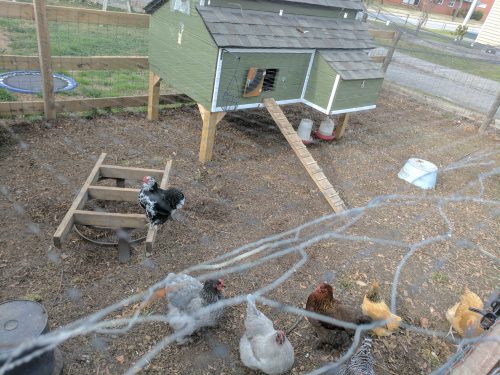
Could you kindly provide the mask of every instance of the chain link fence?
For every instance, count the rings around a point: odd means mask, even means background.
[[[461,40],[456,40],[455,28],[457,24],[447,24],[443,21],[435,21],[429,20],[420,27],[421,17],[393,13],[382,6],[372,6],[369,11],[368,21],[371,26],[381,29],[398,31],[402,35],[396,46],[395,52],[386,76],[386,80],[397,85],[413,90],[416,96],[425,96],[436,99],[436,102],[446,102],[456,107],[465,109],[486,115],[491,108],[495,105],[497,96],[500,91],[500,53],[496,53],[496,49],[489,46],[485,46],[474,43],[476,35],[469,33]],[[377,39],[379,46],[372,54],[377,55],[384,54],[392,42]],[[500,119],[500,111],[495,114],[496,119]],[[426,27],[429,23],[432,28]]]

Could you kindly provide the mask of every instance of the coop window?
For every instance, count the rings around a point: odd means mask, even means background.
[[[455,0],[449,0],[449,7],[454,7],[455,3]]]
[[[170,7],[172,11],[177,11],[185,14],[190,15],[190,1],[188,0],[171,0],[170,3]]]
[[[266,73],[264,78],[262,90],[265,91],[273,91],[275,87],[275,81],[279,70],[277,69],[266,69]]]

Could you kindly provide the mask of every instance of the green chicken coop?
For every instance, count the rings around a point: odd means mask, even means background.
[[[200,152],[200,161],[208,161],[211,157],[216,123],[229,111],[262,107],[264,98],[273,98],[279,104],[303,103],[327,115],[334,115],[367,110],[375,108],[384,75],[379,65],[371,61],[368,53],[374,46],[366,24],[358,20],[356,15],[364,9],[360,0],[153,0],[144,9],[150,14],[150,107],[149,118],[155,118],[155,101],[151,93],[158,92],[160,78],[169,85],[198,102],[204,122]]]

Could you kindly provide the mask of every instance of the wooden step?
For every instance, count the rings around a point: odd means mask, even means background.
[[[306,170],[324,196],[336,214],[343,211],[347,208],[344,203],[310,153],[304,145],[302,141],[274,99],[270,98],[271,99],[264,99],[263,103],[287,141],[289,143]]]

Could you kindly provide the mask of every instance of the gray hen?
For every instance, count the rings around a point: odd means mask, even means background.
[[[197,279],[185,274],[177,274],[171,273],[166,277],[167,286],[173,284],[178,286],[178,287],[168,291],[166,296],[168,301],[168,313],[166,317],[171,327],[177,332],[182,330],[186,332],[176,340],[179,344],[186,342],[189,336],[200,328],[213,326],[217,324],[219,319],[223,314],[223,309],[218,309],[196,316],[194,315],[202,308],[215,303],[224,298],[222,293],[224,286],[224,279],[214,280],[208,280],[202,285]]]

